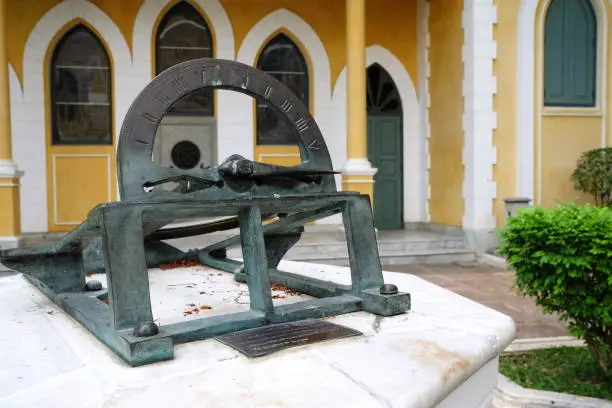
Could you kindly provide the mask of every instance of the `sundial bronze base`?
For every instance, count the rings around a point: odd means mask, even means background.
[[[135,366],[173,359],[173,344],[209,338],[232,332],[279,323],[343,314],[362,310],[385,316],[403,313],[410,308],[410,295],[406,293],[380,294],[384,283],[372,223],[369,197],[354,193],[335,193],[312,196],[286,196],[282,199],[258,198],[225,200],[221,205],[218,201],[149,202],[145,205],[128,201],[100,205],[93,210],[85,223],[54,245],[39,248],[10,250],[2,253],[4,265],[21,272],[67,313],[77,320],[129,364]],[[193,256],[168,245],[152,245],[144,239],[144,230],[164,219],[185,220],[228,215],[238,215],[241,235],[197,251],[198,258],[206,265],[235,274],[236,281],[247,281],[250,298],[250,311],[187,321],[159,327],[156,334],[146,337],[135,336],[137,326],[153,321],[147,269],[176,258]],[[337,213],[343,214],[351,265],[352,285],[341,285],[279,270],[276,262],[284,255],[269,250],[281,248],[281,252],[288,248],[273,245],[286,233],[292,242],[301,226]],[[87,291],[81,243],[90,241],[98,236],[102,244],[103,263],[106,267],[108,290]],[[280,284],[317,298],[296,303],[278,306],[273,305],[271,284]],[[224,249],[237,244],[242,246],[244,263],[223,257]],[[263,226],[261,213],[282,213],[287,215]]]

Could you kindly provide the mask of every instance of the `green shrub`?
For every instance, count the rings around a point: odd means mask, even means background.
[[[571,178],[574,183],[575,189],[593,195],[596,205],[607,206],[612,205],[612,148],[601,148],[584,152],[580,157]]]
[[[572,334],[584,340],[605,375],[612,378],[612,209],[607,207],[583,206],[572,204],[550,209],[534,207],[523,210],[516,216],[511,218],[501,232],[501,253],[507,257],[508,264],[516,271],[516,284],[519,294],[533,297],[546,313],[558,313],[561,320],[568,322]]]

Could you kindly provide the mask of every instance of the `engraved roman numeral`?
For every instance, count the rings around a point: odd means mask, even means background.
[[[172,101],[170,99],[167,95],[162,93],[159,93],[155,95],[154,99],[162,105],[165,106],[171,104]]]
[[[285,100],[281,105],[281,110],[286,113],[287,113],[293,109],[293,105],[287,100]]]
[[[242,87],[243,89],[247,89],[249,84],[249,76],[250,75],[246,74],[242,82]]]
[[[273,88],[270,86],[266,86],[264,93],[264,95],[265,99],[269,99],[271,94],[272,94]]]
[[[158,119],[154,116],[149,113],[143,113],[143,118],[150,122],[155,124],[156,123]]]
[[[308,151],[309,150],[313,150],[317,151],[320,150],[321,145],[321,141],[317,139],[313,139],[307,146]]]
[[[187,85],[183,77],[179,77],[172,81],[172,85],[177,92],[183,94],[181,93],[185,93],[188,89]]]
[[[302,133],[308,129],[309,129],[309,127],[307,121],[303,118],[299,118],[295,123],[296,126],[299,132]]]

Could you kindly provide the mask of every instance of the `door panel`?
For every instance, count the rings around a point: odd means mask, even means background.
[[[401,117],[395,116],[379,116],[369,115],[368,120],[368,157],[372,164],[378,171],[375,177],[374,194],[374,215],[376,227],[380,229],[403,229],[403,159]]]

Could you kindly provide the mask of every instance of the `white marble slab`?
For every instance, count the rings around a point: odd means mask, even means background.
[[[0,278],[0,408],[29,407],[44,408],[87,407],[299,407],[433,407],[443,401],[445,407],[453,406],[452,397],[463,384],[485,384],[468,380],[476,374],[492,377],[481,369],[495,361],[499,354],[514,338],[515,326],[509,317],[411,275],[385,272],[385,280],[412,294],[412,311],[401,316],[382,318],[363,312],[329,318],[333,322],[361,330],[364,336],[293,348],[260,359],[249,359],[234,350],[211,339],[175,346],[175,360],[136,368],[130,368],[89,333],[18,275]],[[154,317],[161,325],[190,319],[248,309],[248,292],[245,285],[235,283],[231,275],[200,267],[150,271]],[[346,268],[288,262],[283,262],[282,269],[341,283],[350,283],[350,274]],[[277,303],[297,302],[309,297],[275,292]],[[184,312],[208,305],[213,308],[190,314]]]

